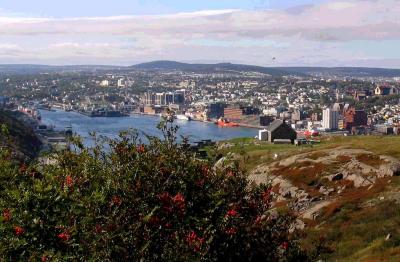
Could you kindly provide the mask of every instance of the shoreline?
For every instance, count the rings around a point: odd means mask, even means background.
[[[235,122],[235,123],[239,125],[237,127],[251,128],[254,129],[262,129],[266,127],[252,125]],[[137,112],[131,112],[130,115],[138,115],[145,116],[162,117],[157,114],[152,114]],[[213,124],[215,124],[215,121],[211,121],[203,120],[195,118],[191,118],[190,122],[191,121],[194,121],[206,123]],[[234,127],[221,127],[224,128],[236,128]]]

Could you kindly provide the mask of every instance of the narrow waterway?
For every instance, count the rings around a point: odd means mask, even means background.
[[[120,131],[131,129],[136,129],[141,136],[145,135],[158,136],[162,136],[161,132],[157,128],[157,124],[160,122],[161,118],[157,116],[136,115],[128,117],[118,117],[114,118],[98,117],[93,118],[85,116],[75,112],[55,111],[50,111],[40,110],[42,117],[42,122],[45,124],[55,126],[55,129],[62,130],[69,126],[72,126],[73,131],[83,137],[86,143],[90,143],[90,138],[89,133],[94,131],[99,135],[105,136],[111,138],[117,137]],[[176,124],[180,127],[178,133],[180,135],[188,138],[192,142],[204,139],[210,139],[214,141],[224,140],[241,137],[254,137],[258,133],[257,129],[238,127],[229,128],[225,127],[220,127],[212,123],[208,123],[195,121],[176,120]]]

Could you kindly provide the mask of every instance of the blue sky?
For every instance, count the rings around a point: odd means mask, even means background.
[[[400,68],[400,0],[227,0],[203,0],[199,1],[181,0],[0,0],[0,63],[69,64],[104,64],[127,65],[154,60],[166,59],[188,62],[232,62],[268,66],[359,66]]]
[[[60,17],[104,16],[129,15],[166,14],[181,12],[189,12],[203,10],[230,9],[239,9],[252,10],[265,8],[282,9],[300,5],[316,3],[322,1],[302,0],[198,0],[194,1],[188,0],[0,0],[0,7],[9,13],[22,14],[33,16]]]

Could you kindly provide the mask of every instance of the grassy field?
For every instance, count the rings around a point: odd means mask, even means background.
[[[301,243],[305,249],[316,255],[316,260],[321,258],[325,261],[400,261],[400,177],[378,179],[372,188],[364,187],[356,188],[349,186],[351,189],[342,194],[339,198],[323,209],[320,217],[314,221],[305,221],[309,226],[304,233]],[[339,147],[343,148],[364,149],[373,153],[356,155],[358,161],[377,167],[382,161],[377,155],[387,155],[400,159],[400,136],[344,136],[342,137],[327,137],[321,138],[321,143],[313,146],[275,145],[253,139],[235,139],[226,142],[230,146],[219,150],[224,153],[231,152],[241,154],[243,158],[243,165],[249,170],[260,164],[267,164],[286,157],[307,152],[310,159],[317,159],[329,153],[329,149],[334,150]],[[311,183],[306,176],[299,174],[292,182],[304,183],[306,188]],[[344,156],[339,156],[338,163],[346,164],[349,160]],[[310,174],[315,174],[315,168],[320,167],[314,164]],[[302,170],[307,173],[307,166],[303,166]],[[301,167],[294,167],[290,170],[297,170]],[[296,174],[283,174],[283,175],[296,176]],[[329,168],[321,166],[320,169]],[[296,181],[302,179],[306,181]],[[390,238],[386,238],[390,233]]]
[[[241,154],[246,157],[245,166],[246,168],[251,169],[260,164],[265,164],[273,161],[276,153],[278,158],[281,158],[300,153],[316,151],[324,149],[333,149],[339,147],[362,149],[370,151],[376,154],[392,156],[396,158],[400,159],[400,136],[337,136],[333,137],[324,137],[320,139],[321,143],[312,146],[308,145],[297,147],[293,145],[281,144],[276,145],[271,143],[258,141],[257,139],[251,138],[238,138],[224,142],[231,145],[218,151],[223,154],[230,152]]]
[[[312,147],[307,145],[305,146],[299,147],[289,144],[270,144],[272,143],[258,141],[257,139],[251,138],[238,138],[227,141],[226,143],[230,145],[229,147],[219,150],[220,153],[225,154],[230,152],[242,155],[244,160],[243,163],[245,168],[249,170],[260,164],[264,164],[269,163],[275,160],[275,158],[281,158],[289,155],[296,154],[309,151],[313,149]]]

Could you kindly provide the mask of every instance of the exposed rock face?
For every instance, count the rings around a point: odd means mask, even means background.
[[[371,152],[361,149],[339,148],[334,149],[315,151],[292,156],[279,161],[266,165],[261,165],[254,169],[248,178],[256,183],[269,183],[273,186],[278,186],[277,198],[277,202],[286,201],[290,203],[289,205],[293,210],[299,212],[302,218],[315,219],[321,209],[327,206],[346,192],[352,188],[366,187],[366,189],[373,187],[378,179],[391,176],[400,175],[400,161],[392,157],[375,155]]]

